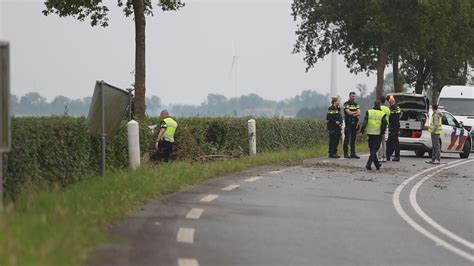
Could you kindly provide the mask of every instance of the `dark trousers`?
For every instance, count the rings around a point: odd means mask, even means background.
[[[344,154],[348,154],[348,149],[349,143],[350,141],[350,145],[351,155],[355,155],[355,143],[357,135],[357,122],[355,121],[350,121],[346,120],[344,132],[344,137],[343,148]]]
[[[337,147],[338,147],[341,135],[340,130],[330,130],[329,133],[329,155],[336,155],[337,153]]]
[[[389,159],[390,159],[394,151],[395,154],[396,159],[397,158],[401,157],[400,156],[399,135],[398,132],[393,132],[395,133],[389,133],[388,136],[387,143],[386,158]]]
[[[167,141],[161,140],[159,144],[158,150],[152,153],[150,157],[150,161],[158,163],[159,162],[170,162],[173,151],[173,143]]]
[[[368,144],[370,151],[370,155],[367,164],[369,167],[373,162],[376,167],[380,165],[379,161],[378,160],[377,153],[380,146],[382,140],[382,136],[380,135],[369,135],[368,138]]]

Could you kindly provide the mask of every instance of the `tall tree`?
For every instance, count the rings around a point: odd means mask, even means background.
[[[145,94],[146,90],[145,81],[145,37],[146,15],[153,15],[153,9],[152,0],[117,0],[117,5],[123,9],[124,14],[128,17],[133,14],[135,23],[135,106],[135,113],[140,120],[145,117]],[[108,26],[108,19],[109,7],[101,0],[79,0],[75,1],[65,0],[45,0],[45,10],[43,10],[43,15],[56,14],[62,17],[71,16],[81,21],[89,19],[92,26],[100,26],[104,27]],[[179,0],[159,0],[157,4],[163,11],[170,10],[177,10],[185,5]]]
[[[422,93],[424,89],[429,88],[433,90],[431,93],[436,98],[437,93],[444,85],[451,84],[465,84],[469,75],[466,70],[466,62],[473,62],[474,56],[474,15],[474,2],[471,0],[452,0],[448,1],[440,0],[423,1],[420,10],[412,21],[412,25],[411,29],[415,32],[411,43],[401,51],[402,59],[402,72],[408,83],[415,86],[416,93]]]
[[[379,98],[383,93],[384,72],[390,56],[393,43],[401,38],[409,38],[402,34],[402,30],[408,22],[407,20],[418,7],[418,0],[400,0],[394,1],[373,0],[294,0],[292,7],[294,19],[299,23],[296,33],[297,37],[294,52],[306,52],[305,61],[310,69],[317,61],[333,51],[343,55],[352,73],[377,71],[377,78],[376,94]]]

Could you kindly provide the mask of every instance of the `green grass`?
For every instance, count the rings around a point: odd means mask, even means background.
[[[135,171],[125,171],[110,173],[101,178],[97,177],[88,179],[79,183],[63,188],[45,190],[31,187],[21,194],[16,203],[6,207],[6,212],[0,215],[0,265],[79,265],[83,263],[89,251],[99,244],[110,242],[104,230],[107,226],[123,217],[131,210],[152,199],[171,192],[177,191],[206,179],[242,170],[251,167],[270,164],[291,164],[300,162],[307,158],[326,155],[328,147],[324,146],[310,149],[289,150],[260,154],[255,157],[245,157],[240,159],[207,163],[176,162],[156,167],[143,167]],[[360,145],[359,150],[367,150],[364,145]]]

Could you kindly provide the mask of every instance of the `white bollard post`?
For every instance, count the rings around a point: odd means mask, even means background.
[[[249,146],[249,153],[251,156],[255,156],[257,152],[256,141],[256,122],[254,119],[250,119],[249,121],[248,119],[248,128]]]
[[[134,170],[138,167],[140,166],[140,152],[139,131],[139,124],[136,120],[131,120],[127,125],[128,141],[129,161],[130,167]]]

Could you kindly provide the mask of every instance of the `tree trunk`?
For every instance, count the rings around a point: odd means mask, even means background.
[[[393,73],[394,91],[398,93],[399,93],[403,91],[403,89],[402,85],[400,81],[399,68],[399,56],[398,52],[399,51],[395,52],[393,59]]]
[[[388,59],[389,50],[390,46],[388,41],[384,40],[380,45],[378,53],[377,66],[376,65],[377,71],[377,78],[376,91],[376,95],[377,99],[378,99],[383,96],[384,74],[385,69]]]
[[[145,83],[145,29],[146,23],[144,9],[144,0],[133,0],[134,15],[135,21],[135,86],[135,97],[134,108],[135,114],[139,120],[145,119],[145,90],[146,92]]]

